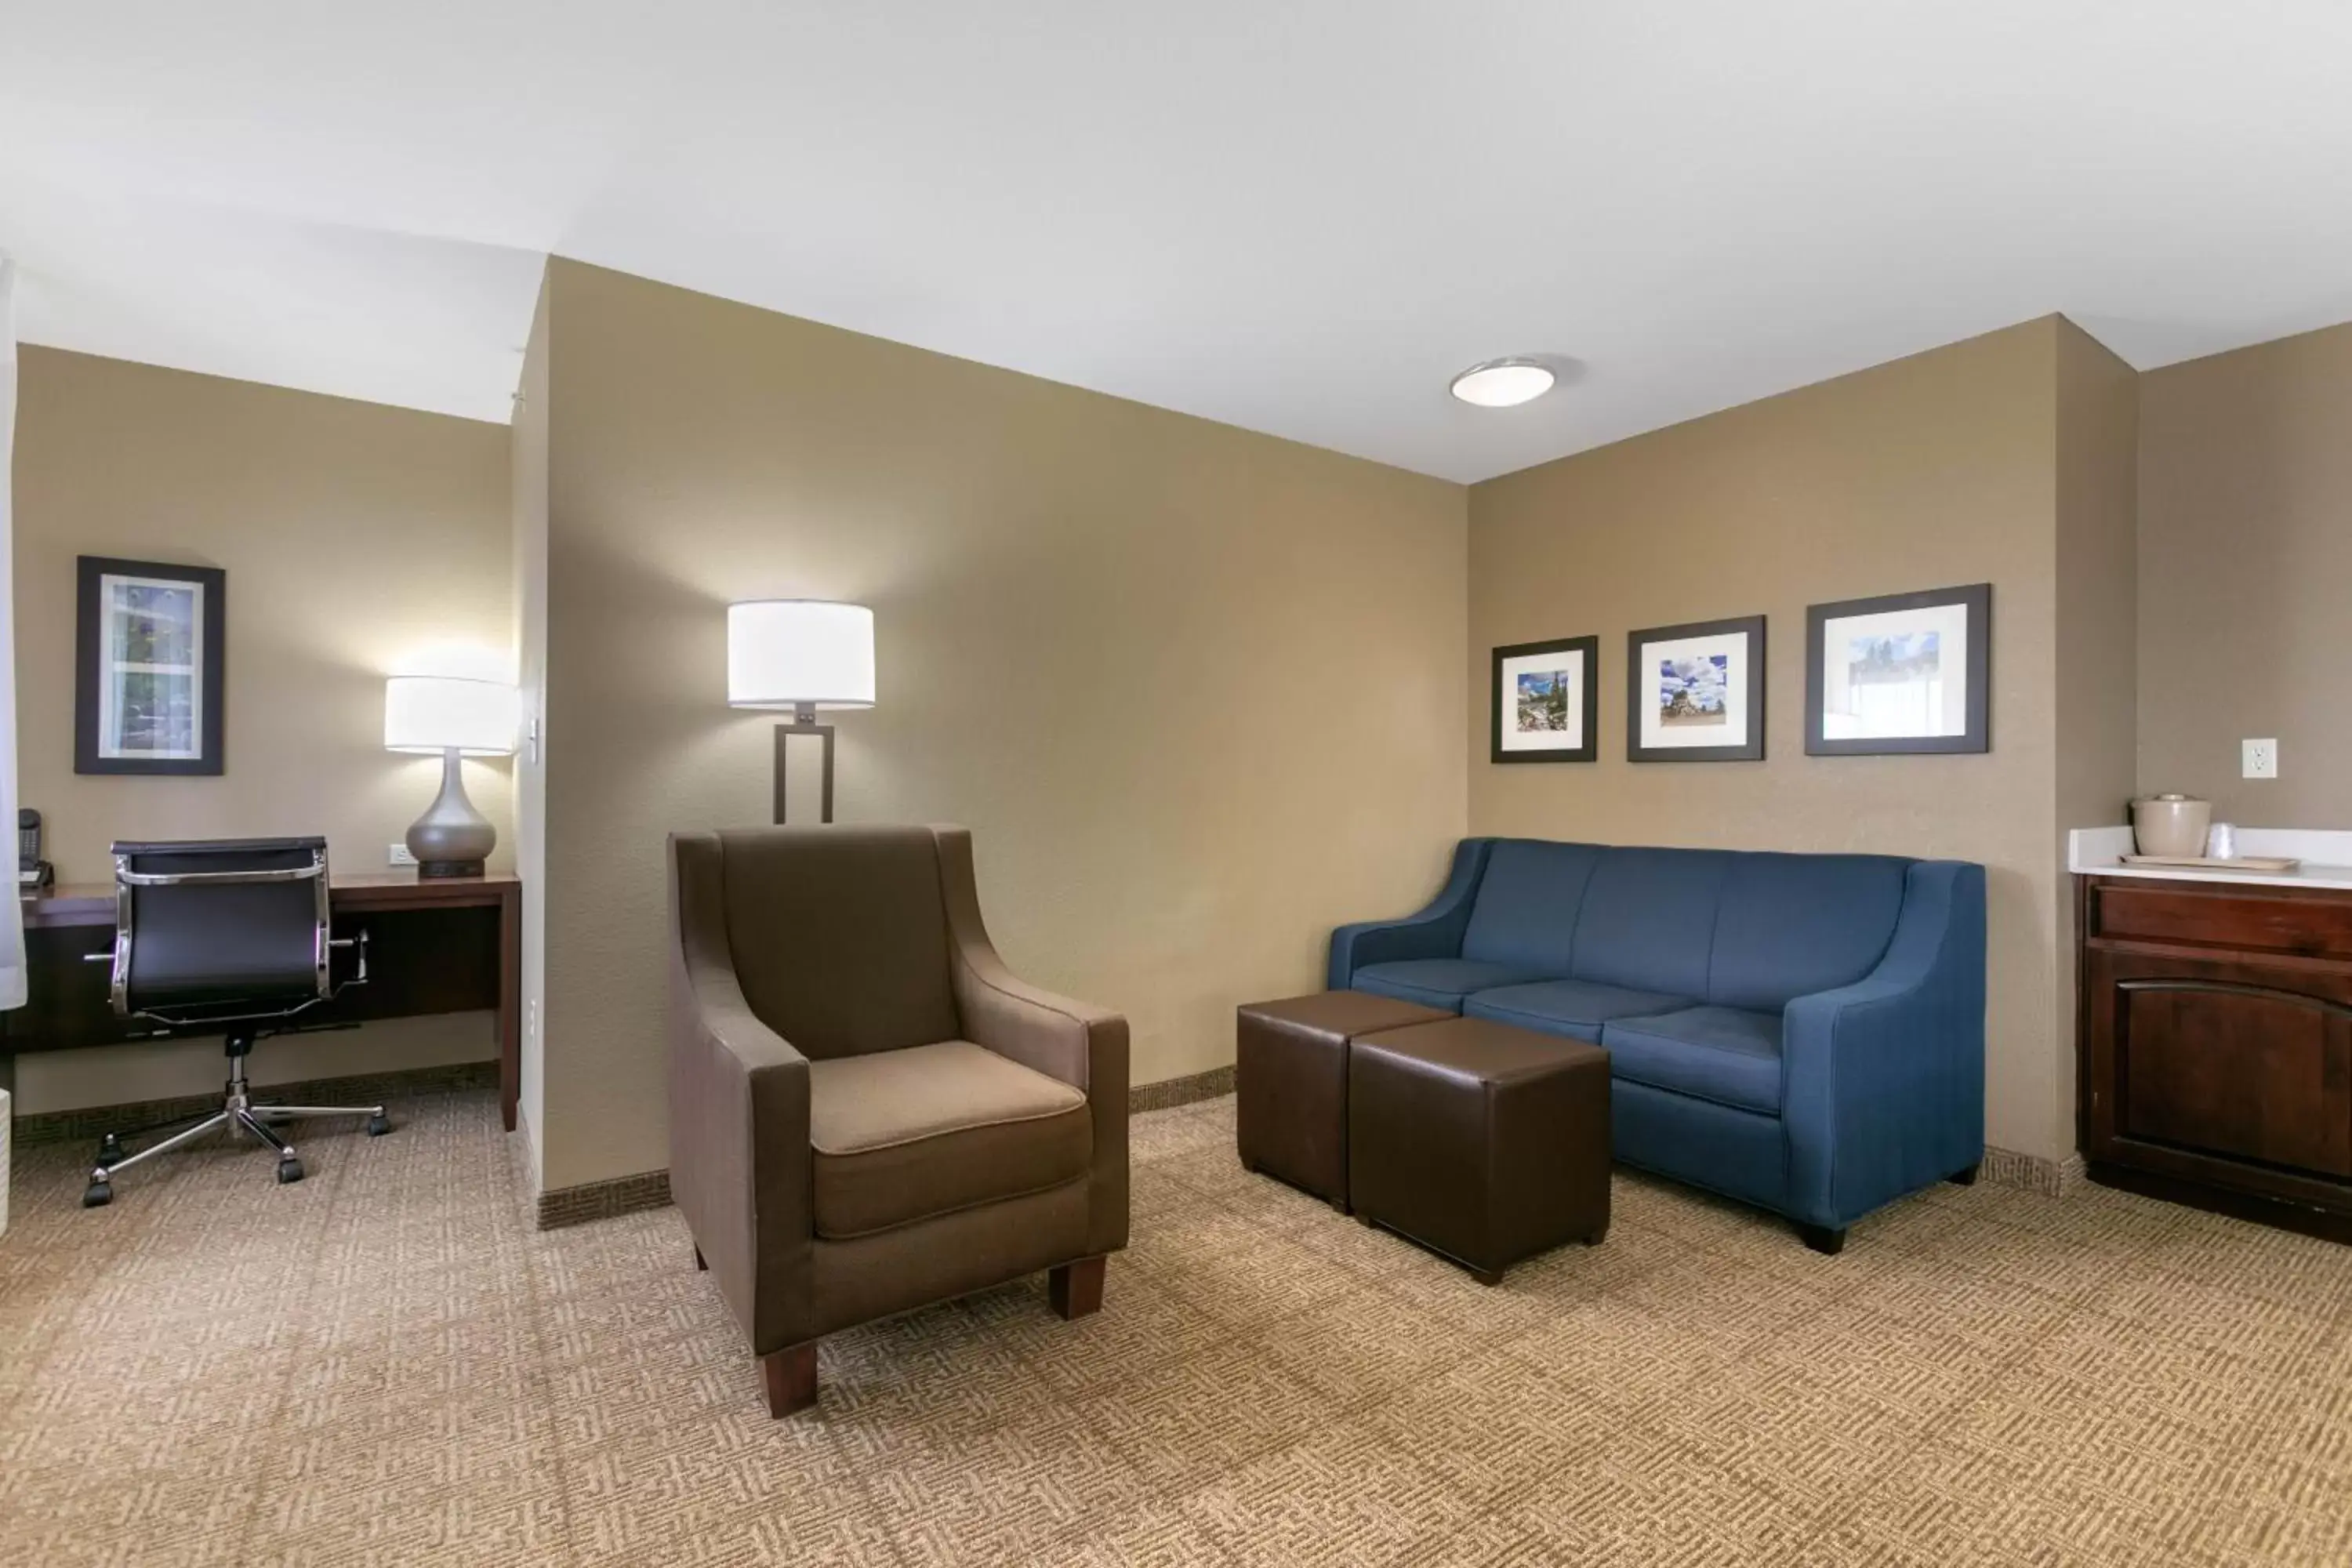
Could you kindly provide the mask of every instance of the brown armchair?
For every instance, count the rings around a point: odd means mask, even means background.
[[[991,945],[979,914],[969,832],[960,827],[828,826],[679,834],[671,836],[671,1187],[697,1248],[761,1361],[772,1415],[782,1416],[816,1400],[816,1343],[824,1334],[1049,1268],[1051,1304],[1066,1319],[1100,1306],[1106,1256],[1127,1244],[1129,1035],[1123,1017],[1045,994],[1013,978]]]

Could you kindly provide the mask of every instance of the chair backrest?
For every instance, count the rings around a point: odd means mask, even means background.
[[[328,966],[329,879],[325,839],[311,837],[114,844],[117,888],[117,942],[111,1000],[118,1014],[236,1011],[240,1017],[286,1014],[331,994]]]
[[[949,931],[935,837],[927,826],[829,826],[730,830],[719,833],[728,946],[746,1003],[760,1019],[806,1057],[817,1060],[937,1043],[961,1035],[952,988]]]

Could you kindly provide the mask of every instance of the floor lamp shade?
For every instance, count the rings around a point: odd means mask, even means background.
[[[875,701],[873,612],[863,605],[809,600],[762,600],[733,604],[729,607],[728,647],[729,703],[733,707],[761,709],[871,708]]]
[[[499,682],[446,677],[393,677],[386,681],[383,741],[388,751],[440,753],[445,759],[440,795],[406,833],[405,842],[424,878],[480,876],[496,840],[495,827],[473,806],[464,789],[459,758],[509,754],[514,749],[519,712],[517,689]]]
[[[792,719],[774,727],[773,822],[786,823],[786,750],[793,735],[814,736],[822,743],[821,822],[833,821],[835,735],[832,725],[816,722],[817,709],[870,709],[876,697],[873,616],[866,606],[813,600],[766,600],[735,603],[729,607],[729,702],[735,708],[790,710]]]

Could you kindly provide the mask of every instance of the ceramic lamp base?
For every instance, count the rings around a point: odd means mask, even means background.
[[[406,831],[405,845],[418,864],[420,879],[483,875],[486,859],[496,842],[495,826],[479,814],[466,794],[461,778],[459,752],[453,749],[446,753],[442,790],[426,812]]]

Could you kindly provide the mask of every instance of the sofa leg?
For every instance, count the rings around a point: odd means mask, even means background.
[[[1583,1239],[1584,1245],[1596,1247],[1604,1242],[1608,1233],[1609,1226],[1605,1224],[1588,1234]]]
[[[1842,1251],[1847,1234],[1845,1227],[1831,1227],[1815,1226],[1799,1222],[1796,1226],[1797,1232],[1806,1246],[1816,1252],[1828,1256],[1835,1256]]]
[[[1065,1320],[1074,1320],[1099,1310],[1103,1301],[1107,1258],[1098,1256],[1055,1268],[1049,1271],[1049,1298],[1053,1310]]]
[[[770,1353],[759,1358],[767,1402],[772,1418],[780,1418],[814,1406],[818,1398],[818,1352],[815,1341]]]
[[[699,1248],[697,1245],[693,1249],[695,1265],[698,1271],[707,1271],[709,1267]]]
[[[1980,1165],[1973,1163],[1967,1168],[1946,1178],[1952,1184],[1967,1187],[1974,1185],[1978,1179]]]

